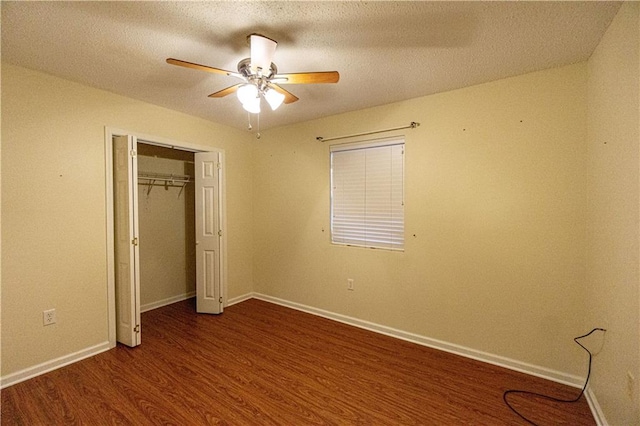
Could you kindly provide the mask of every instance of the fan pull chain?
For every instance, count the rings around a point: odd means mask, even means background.
[[[256,138],[259,139],[261,138],[260,127],[260,115],[258,112],[257,117],[257,129]],[[247,113],[248,117],[248,131],[251,131],[253,128],[251,122],[251,113]]]

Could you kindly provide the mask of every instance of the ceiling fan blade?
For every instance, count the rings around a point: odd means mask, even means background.
[[[172,58],[169,58],[165,61],[170,64],[184,67],[203,71],[218,74],[220,74],[243,77],[237,73],[217,68],[207,66],[190,62],[180,60]]]
[[[276,74],[272,79],[286,79],[286,81],[277,80],[279,84],[304,84],[327,83],[337,83],[339,80],[339,73],[336,71],[327,71],[323,72],[294,73]]]
[[[236,92],[240,86],[241,86],[245,83],[240,83],[235,85],[234,85],[221,90],[211,94],[207,97],[218,98],[223,97]]]
[[[273,89],[282,94],[285,96],[284,102],[285,104],[289,104],[295,102],[299,100],[299,98],[294,95],[276,84],[270,84],[269,87],[273,88]]]
[[[263,75],[268,75],[270,70],[273,57],[277,46],[277,42],[259,34],[249,34],[249,41],[251,52],[251,68],[254,73],[257,73],[260,68]]]

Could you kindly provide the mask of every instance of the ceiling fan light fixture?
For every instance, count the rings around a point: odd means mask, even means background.
[[[242,105],[244,109],[250,113],[257,114],[261,112],[260,103],[260,97],[255,97],[247,102],[243,102]]]
[[[259,92],[257,86],[253,84],[244,84],[238,88],[237,93],[238,98],[242,104],[249,103],[259,96]]]
[[[273,56],[277,46],[277,42],[258,34],[250,34],[249,39],[251,54],[251,68],[254,73],[258,73],[258,69],[262,70],[262,75],[269,75]]]
[[[273,89],[267,89],[264,95],[265,99],[269,104],[272,110],[276,110],[283,102],[285,98],[285,95],[280,93]]]

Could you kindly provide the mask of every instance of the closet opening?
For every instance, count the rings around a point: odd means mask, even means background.
[[[219,314],[223,312],[226,289],[226,263],[224,181],[224,151],[206,147],[176,144],[171,141],[142,138],[106,127],[107,177],[107,214],[109,341],[112,348],[119,342],[131,347],[141,344],[142,325],[140,313],[196,296],[196,313]]]
[[[193,152],[174,149],[142,143],[138,141],[137,151],[138,169],[138,206],[140,273],[140,310],[143,312],[193,297],[195,297],[196,283],[194,157]]]

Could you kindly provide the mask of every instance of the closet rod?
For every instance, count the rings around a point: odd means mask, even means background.
[[[148,185],[147,196],[149,195],[154,185],[155,186],[164,186],[167,190],[169,186],[174,187],[181,187],[178,197],[179,197],[188,183],[192,182],[192,177],[188,175],[180,175],[156,173],[142,172],[138,172],[138,178],[140,179],[149,181],[147,183],[139,182],[137,183],[141,185]],[[156,183],[159,181],[165,183]]]
[[[166,182],[173,182],[188,183],[192,181],[192,177],[188,175],[178,175],[170,174],[152,173],[141,172],[137,175],[139,179],[154,180]]]
[[[354,137],[370,135],[380,133],[398,130],[411,128],[412,129],[417,127],[421,124],[417,122],[411,122],[409,125],[386,129],[372,131],[336,137],[328,138],[324,138],[320,136],[316,137],[316,141],[317,140],[321,142],[325,142],[329,141],[349,138]]]
[[[149,177],[145,177],[139,176],[139,179],[141,179],[153,181],[157,181],[175,183],[190,183],[191,181],[190,179],[174,178],[169,178]]]

